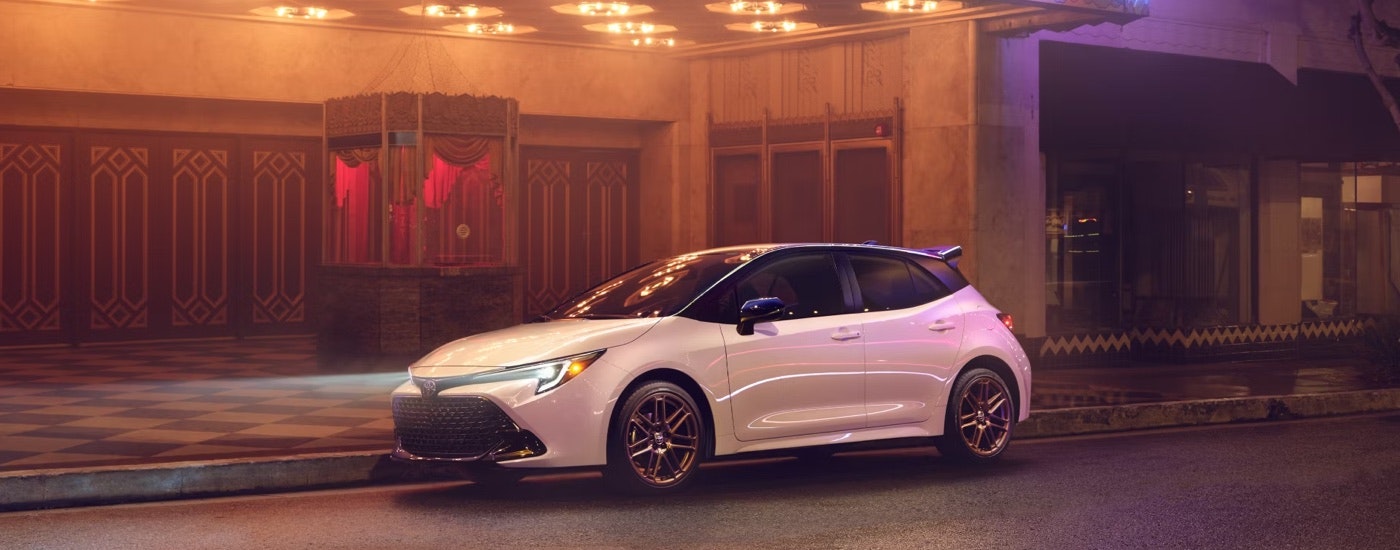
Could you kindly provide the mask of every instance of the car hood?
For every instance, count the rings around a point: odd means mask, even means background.
[[[521,365],[624,345],[635,340],[656,324],[660,318],[583,320],[572,319],[523,324],[500,330],[470,336],[445,344],[417,361],[412,367],[414,376],[436,377],[459,375],[496,367]]]

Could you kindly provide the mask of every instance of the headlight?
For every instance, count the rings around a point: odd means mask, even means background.
[[[603,354],[605,350],[598,350],[592,352],[534,363],[500,368],[482,373],[436,378],[413,376],[413,367],[409,368],[412,381],[428,396],[447,389],[469,385],[503,381],[533,379],[537,381],[536,394],[544,393],[557,387],[579,375]]]
[[[603,349],[585,354],[542,362],[533,364],[506,368],[501,374],[519,374],[521,378],[527,375],[538,380],[536,394],[543,393],[559,386],[577,376],[595,361],[603,354]]]

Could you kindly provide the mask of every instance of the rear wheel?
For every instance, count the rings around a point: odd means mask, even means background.
[[[976,368],[963,373],[955,382],[946,413],[944,435],[937,440],[937,446],[945,458],[962,463],[985,463],[995,461],[1009,445],[1016,417],[1014,400],[1007,385],[1000,375],[988,369]]]
[[[652,381],[639,386],[624,401],[615,420],[615,429],[610,432],[608,447],[607,481],[616,489],[635,494],[654,494],[678,490],[688,484],[694,477],[703,456],[707,440],[706,427],[699,408],[688,392],[676,385],[666,381]]]

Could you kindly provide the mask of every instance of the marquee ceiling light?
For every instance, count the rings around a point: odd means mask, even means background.
[[[773,1],[731,1],[706,4],[705,8],[710,12],[740,15],[768,16],[783,15],[804,11],[807,7],[801,3]]]
[[[663,38],[647,36],[643,37],[633,38],[628,41],[632,46],[641,47],[666,48],[674,47],[677,41],[673,38]]]
[[[463,4],[459,5],[439,4],[425,5],[417,4],[400,8],[399,11],[414,16],[425,16],[430,17],[475,19],[493,17],[503,15],[503,11],[499,8],[474,4]]]
[[[630,7],[627,3],[621,2],[582,2],[578,4],[578,9],[582,14],[592,16],[626,16]]]
[[[749,23],[735,23],[727,24],[726,28],[730,30],[760,33],[785,33],[819,28],[817,24],[808,22],[800,22],[788,20],[781,21],[756,21]]]
[[[250,11],[256,15],[289,19],[312,20],[333,20],[351,17],[353,13],[345,10],[311,6],[287,6],[268,6],[256,8]]]
[[[515,35],[528,33],[537,30],[532,26],[516,25],[504,22],[495,22],[493,23],[473,23],[457,25],[450,25],[444,28],[452,31],[478,35]]]
[[[862,9],[870,11],[878,11],[890,13],[927,13],[935,11],[939,2],[932,0],[885,0],[883,1],[877,1],[865,2],[861,4]]]
[[[589,1],[563,4],[551,6],[552,10],[558,13],[594,17],[617,17],[643,15],[654,11],[652,7],[641,4],[632,4],[624,2],[611,2]]]
[[[276,16],[282,17],[308,19],[324,19],[330,10],[324,8],[314,7],[302,7],[280,6],[275,9]]]
[[[602,32],[614,34],[642,35],[675,32],[677,28],[670,25],[655,24],[644,22],[620,21],[622,22],[603,22],[584,25],[585,29],[596,32]]]

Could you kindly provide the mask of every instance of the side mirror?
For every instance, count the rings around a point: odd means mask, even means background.
[[[737,330],[740,335],[753,335],[756,323],[771,321],[781,318],[785,305],[781,299],[773,297],[750,299],[741,306]]]

